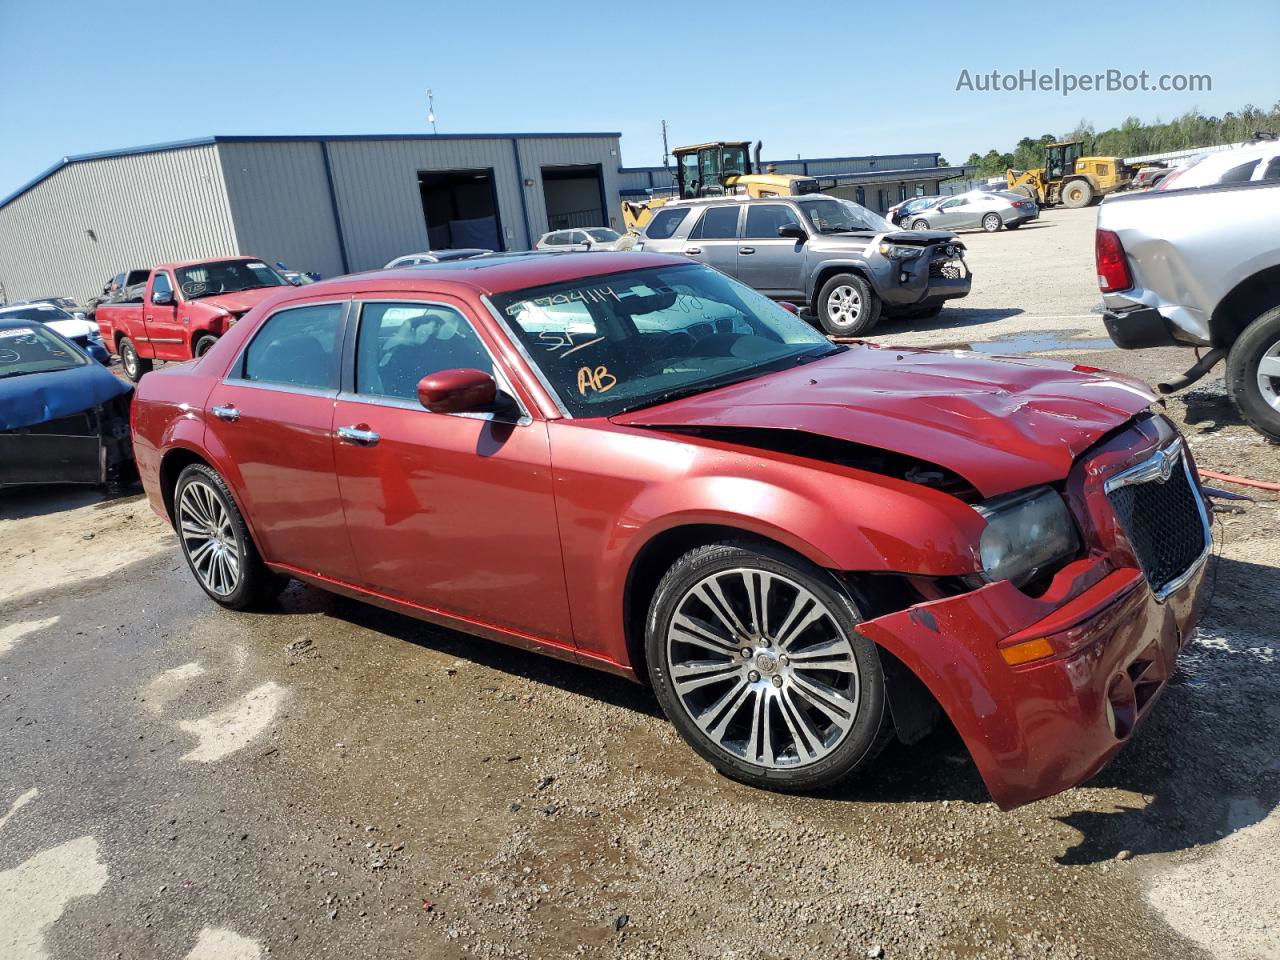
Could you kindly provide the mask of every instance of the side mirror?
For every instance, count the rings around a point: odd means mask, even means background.
[[[778,301],[778,305],[788,312],[794,315],[799,315],[799,308],[796,304],[786,301]]]
[[[159,306],[170,305],[174,304],[174,296],[172,291],[157,291],[153,290],[151,298],[153,305]]]
[[[807,240],[807,234],[803,228],[798,224],[794,223],[788,223],[782,225],[777,228],[777,233],[779,237],[793,239],[803,242]]]
[[[483,411],[493,407],[498,393],[496,381],[490,374],[476,369],[450,369],[425,376],[418,382],[418,398],[424,408],[435,413],[457,413]]]

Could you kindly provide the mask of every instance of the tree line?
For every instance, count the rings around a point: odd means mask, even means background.
[[[1267,110],[1250,104],[1237,111],[1227,113],[1220,117],[1203,115],[1194,109],[1168,122],[1156,121],[1147,123],[1134,116],[1128,117],[1118,126],[1098,132],[1086,119],[1065,135],[1045,134],[1037,138],[1023,137],[1010,153],[992,149],[985,154],[971,153],[965,164],[978,166],[977,177],[1001,175],[1009,168],[1021,170],[1042,166],[1045,144],[1063,141],[1083,141],[1085,155],[1127,157],[1240,142],[1250,139],[1259,131],[1280,131],[1280,101]]]

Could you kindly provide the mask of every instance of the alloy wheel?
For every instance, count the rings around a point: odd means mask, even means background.
[[[1257,382],[1259,391],[1263,399],[1274,409],[1280,413],[1280,364],[1280,341],[1276,341],[1264,352],[1259,361],[1257,371]]]
[[[121,360],[128,376],[132,379],[136,379],[138,357],[131,343],[126,341],[121,348]]]
[[[832,322],[839,326],[850,326],[857,322],[862,312],[862,300],[857,290],[852,285],[841,285],[832,290],[828,297],[827,306],[828,315]]]
[[[861,698],[860,677],[852,646],[826,602],[793,579],[767,570],[744,567],[715,572],[696,583],[678,601],[664,643],[673,692],[688,715],[707,738],[726,753],[760,767],[779,769],[807,766],[828,757],[847,737],[858,715]]]
[[[189,561],[204,586],[217,596],[228,596],[234,592],[240,581],[241,571],[240,563],[241,549],[230,515],[217,492],[208,484],[200,480],[193,480],[184,487],[179,500],[178,516],[180,536]]]

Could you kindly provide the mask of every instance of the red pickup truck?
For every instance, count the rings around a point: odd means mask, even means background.
[[[188,360],[203,355],[237,320],[257,304],[291,282],[263,261],[251,256],[164,264],[152,268],[140,300],[99,305],[95,317],[105,343],[119,355],[127,377],[135,383],[152,368],[154,360]]]

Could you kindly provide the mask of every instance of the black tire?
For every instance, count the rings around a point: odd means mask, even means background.
[[[913,221],[911,227],[912,230],[921,231],[930,229],[928,221],[922,218],[920,218]]]
[[[197,337],[193,343],[192,354],[193,358],[200,358],[217,342],[218,337],[212,334],[204,334]]]
[[[192,463],[182,470],[174,487],[173,500],[173,522],[184,556],[197,583],[215,603],[234,610],[252,609],[274,599],[288,585],[288,578],[274,573],[264,564],[232,495],[223,478],[212,468],[202,463]],[[223,554],[234,554],[234,583],[228,583],[216,575],[208,576],[199,564],[210,554],[201,552],[202,545],[215,538],[212,534],[194,532],[198,526],[210,532],[215,525],[202,523],[205,514],[213,521],[226,521],[217,524],[223,535],[219,541]],[[218,566],[223,571],[230,569],[232,564]],[[218,589],[219,583],[225,583],[230,589]],[[194,503],[188,508],[188,495]],[[189,529],[183,523],[193,523]]]
[[[881,310],[881,302],[865,279],[855,274],[842,273],[831,276],[822,286],[817,297],[816,311],[823,330],[830,336],[843,337],[855,337],[865,335],[873,329],[879,318]],[[838,308],[836,304],[837,296],[844,305],[856,300],[858,306],[855,313],[852,306]]]
[[[1004,225],[1000,216],[995,213],[989,213],[984,215],[981,222],[981,226],[984,232],[991,233],[998,232]]]
[[[854,631],[862,617],[852,601],[824,571],[800,557],[772,545],[749,542],[720,542],[696,548],[678,559],[659,583],[646,621],[646,650],[649,676],[658,699],[669,720],[694,750],[727,777],[764,789],[793,792],[822,789],[843,781],[878,756],[895,734],[887,703],[883,668],[874,644]],[[699,647],[667,638],[678,612],[689,610],[690,597],[708,577],[721,576],[715,583],[745,622],[750,616],[746,601],[732,591],[735,583],[747,584],[746,575],[777,577],[753,590],[784,630],[801,597],[799,586],[826,608],[822,618],[770,647],[768,630],[754,623],[754,634],[731,638],[729,653],[716,653],[731,676],[681,691],[675,688],[673,669],[695,674],[694,686],[708,672]],[[821,743],[820,729],[830,714],[815,711],[814,701],[797,686],[796,675],[813,680],[815,671],[837,683],[843,675],[812,666],[797,668],[785,655],[787,651],[797,660],[815,645],[833,642],[823,637],[843,641],[840,657],[855,668],[848,682],[856,682],[857,698],[843,701],[854,705],[847,728],[803,759],[797,744],[808,734],[816,735],[809,747]],[[729,703],[727,713],[712,706],[701,709],[714,711],[710,731],[723,726],[723,733],[704,732],[695,720],[688,696]],[[740,657],[737,643],[763,645],[758,652],[775,659],[768,678],[757,670],[759,656]],[[672,649],[694,658],[676,663]],[[797,733],[792,720],[801,722],[805,734]],[[802,606],[805,615],[817,607]],[[741,737],[741,755],[734,749]]]
[[[1275,307],[1263,313],[1249,325],[1230,348],[1226,365],[1226,383],[1228,392],[1241,417],[1255,430],[1272,441],[1280,442],[1280,411],[1266,395],[1258,373],[1264,357],[1273,362],[1280,358],[1280,307]],[[1268,376],[1272,398],[1280,398],[1280,375],[1272,377]]]
[[[1083,179],[1074,179],[1063,185],[1061,192],[1062,201],[1065,206],[1072,209],[1078,209],[1090,205],[1094,200],[1094,192],[1090,183]]]
[[[137,383],[143,375],[153,370],[153,360],[139,357],[136,348],[129,337],[122,337],[119,346],[119,353],[123,370],[130,381]]]

